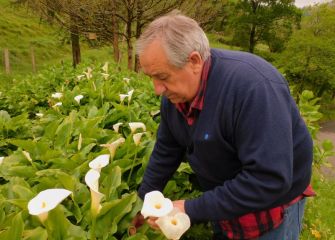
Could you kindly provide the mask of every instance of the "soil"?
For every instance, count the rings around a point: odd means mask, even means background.
[[[318,140],[321,141],[327,139],[331,140],[333,143],[335,149],[335,121],[328,121],[320,124],[321,128],[319,133],[318,136]],[[335,156],[331,156],[333,157],[330,157],[326,160],[330,163],[330,167],[322,166],[321,169],[324,175],[327,177],[335,179]]]

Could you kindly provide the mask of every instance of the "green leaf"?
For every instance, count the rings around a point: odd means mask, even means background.
[[[17,215],[16,214],[12,220],[11,226],[2,237],[0,234],[2,240],[21,240],[24,227],[24,223],[20,211]]]
[[[322,142],[322,146],[325,152],[326,151],[332,151],[334,148],[333,143],[332,141],[327,139],[328,140],[325,140]]]
[[[44,228],[40,227],[37,227],[37,228],[30,230],[25,230],[23,233],[23,240],[47,240],[48,238],[47,232]]]
[[[14,185],[13,187],[12,185],[12,190],[18,197],[18,198],[26,200],[29,200],[34,197],[35,194],[32,192],[30,188],[25,187],[21,185]]]
[[[113,235],[117,230],[117,225],[121,218],[126,214],[131,211],[133,203],[135,202],[137,197],[136,193],[128,194],[121,199],[118,199],[107,203],[103,205],[101,210],[97,218],[97,222],[96,229],[97,236],[102,236],[104,233]]]
[[[107,176],[102,183],[102,187],[103,185],[106,189],[106,201],[108,201],[113,200],[118,198],[117,193],[117,188],[120,186],[121,182],[121,168],[118,166],[116,166],[109,172]]]

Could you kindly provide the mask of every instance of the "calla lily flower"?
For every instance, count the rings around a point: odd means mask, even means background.
[[[100,202],[104,194],[100,193],[99,190],[99,183],[100,173],[93,169],[90,169],[85,176],[85,181],[89,188],[90,188],[91,196],[91,210],[94,217],[98,214],[101,208]]]
[[[101,172],[101,168],[102,168],[108,165],[109,164],[109,160],[110,156],[109,154],[104,154],[102,155],[101,155],[97,157],[89,163],[89,166],[90,168],[95,170],[99,172],[99,173]]]
[[[59,92],[55,92],[57,93],[54,93],[50,96],[53,98],[58,99],[62,98],[63,94]]]
[[[92,71],[93,71],[91,67],[87,67],[87,72],[82,72],[85,74],[87,79],[93,78],[92,77]]]
[[[128,97],[128,94],[119,94],[121,104],[123,102],[126,97]]]
[[[180,212],[178,208],[175,208],[167,215],[159,218],[156,222],[167,239],[176,240],[180,239],[181,236],[190,228],[191,224],[190,219],[186,213]]]
[[[118,147],[125,142],[125,138],[122,137],[113,142],[108,144],[102,144],[99,146],[106,147],[108,148],[110,153],[111,159],[113,159],[115,155],[115,152],[117,148]]]
[[[165,198],[161,192],[157,191],[154,191],[147,193],[144,198],[144,201],[143,206],[141,210],[141,214],[146,218],[150,216],[151,217],[161,217],[166,215],[170,213],[173,209],[173,204],[171,200],[167,198]]]
[[[84,75],[78,75],[77,78],[78,82],[79,81],[84,77],[86,76]]]
[[[123,78],[124,81],[128,84],[129,84],[130,80],[131,79],[124,77],[126,78]]]
[[[113,125],[113,127],[114,131],[118,133],[119,131],[119,127],[124,123],[119,122],[121,123],[117,123]]]
[[[160,110],[155,110],[157,111],[150,111],[150,114],[151,116],[155,116],[159,114],[160,112]]]
[[[35,114],[37,117],[41,117],[40,118],[44,116],[44,114],[42,113],[37,113]]]
[[[3,163],[4,159],[4,157],[0,157],[0,165]]]
[[[29,162],[32,162],[32,159],[29,152],[26,151],[22,151],[23,155],[26,157]]]
[[[58,102],[51,107],[55,107],[53,108],[57,107],[62,106],[62,102]]]
[[[58,102],[52,106],[53,108],[57,107],[62,106],[62,102]]]
[[[79,152],[80,148],[81,150],[82,142],[82,134],[80,133],[79,135],[77,148]]]
[[[138,128],[142,128],[144,132],[145,130],[146,132],[146,127],[144,123],[140,122],[130,122],[129,125],[130,128],[132,133],[134,133]]]
[[[104,67],[103,65],[102,69],[106,74],[108,71],[108,64],[110,63],[106,62],[105,61]]]
[[[128,102],[130,102],[134,91],[134,88],[132,91],[131,89],[128,93]]]
[[[138,146],[140,143],[141,138],[144,133],[145,135],[145,132],[140,132],[142,133],[137,133],[133,135],[133,139],[136,146]]]
[[[105,73],[101,73],[101,75],[105,78],[103,79],[107,80],[109,76],[109,74]]]
[[[37,215],[43,223],[47,218],[48,216],[48,212],[53,209],[61,202],[72,193],[71,191],[64,189],[49,189],[42,191],[35,197],[29,201],[28,206],[29,213],[32,215]]]
[[[74,97],[74,99],[79,105],[82,98],[83,99],[84,96],[82,95],[78,95]]]

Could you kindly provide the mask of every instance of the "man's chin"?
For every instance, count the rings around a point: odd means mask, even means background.
[[[170,97],[172,98],[168,98],[170,102],[174,104],[184,103],[187,101],[185,99],[176,97]]]

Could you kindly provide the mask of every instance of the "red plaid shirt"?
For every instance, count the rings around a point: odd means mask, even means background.
[[[269,231],[278,227],[282,223],[285,209],[289,206],[297,202],[305,197],[314,196],[315,194],[310,184],[303,193],[289,203],[281,206],[262,211],[249,213],[234,219],[220,221],[219,223],[225,235],[230,239],[253,239],[258,237]],[[191,104],[187,103],[179,103],[175,105],[178,110],[184,117],[189,125],[192,125],[195,121],[197,117],[199,112],[202,111],[209,70],[211,62],[210,58],[205,61],[201,77],[200,87],[196,96]]]
[[[211,62],[211,58],[209,57],[205,62],[203,68],[201,76],[201,81],[199,89],[196,95],[191,104],[187,103],[179,103],[175,105],[179,112],[184,116],[187,121],[188,124],[191,125],[193,124],[197,117],[199,112],[202,110],[203,106],[204,99],[207,82],[209,70]]]

